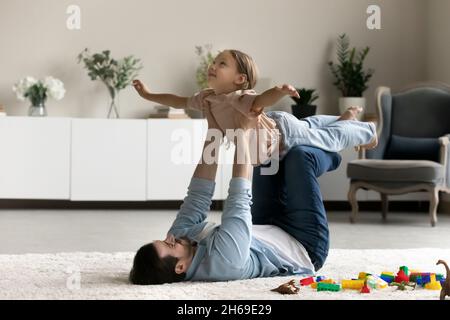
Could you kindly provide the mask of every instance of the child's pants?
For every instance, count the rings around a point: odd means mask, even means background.
[[[316,147],[328,152],[338,152],[350,147],[366,144],[372,141],[376,134],[376,128],[374,123],[351,120],[347,120],[337,121],[338,116],[321,115],[313,116],[300,120],[291,114],[286,112],[278,111],[270,111],[265,114],[274,120],[277,124],[282,136],[282,149],[279,155],[281,161],[291,148],[295,146],[302,145]]]

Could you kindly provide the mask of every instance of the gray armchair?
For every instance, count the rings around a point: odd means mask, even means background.
[[[350,162],[347,167],[347,175],[350,179],[350,188],[348,194],[348,199],[352,207],[350,222],[355,223],[357,218],[358,208],[356,193],[358,189],[374,190],[380,193],[382,204],[382,218],[386,220],[388,208],[388,195],[425,191],[430,194],[430,205],[429,210],[431,226],[435,226],[437,219],[437,208],[439,201],[439,192],[445,192],[450,193],[450,149],[449,145],[450,131],[450,86],[438,83],[428,84],[424,83],[414,86],[392,95],[388,87],[379,87],[376,93],[377,105],[379,145],[373,150],[360,150],[359,159]]]

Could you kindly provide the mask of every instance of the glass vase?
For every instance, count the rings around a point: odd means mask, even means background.
[[[45,117],[47,116],[47,112],[44,101],[36,104],[33,104],[29,107],[28,116],[35,117]]]
[[[119,109],[119,103],[118,92],[116,89],[109,87],[108,88],[110,94],[111,100],[109,105],[109,109],[107,117],[109,119],[118,119],[120,118]]]

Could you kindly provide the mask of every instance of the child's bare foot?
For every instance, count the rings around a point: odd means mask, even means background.
[[[357,117],[359,113],[363,111],[363,108],[358,106],[351,106],[353,107],[349,107],[338,119],[338,121],[347,120],[358,120]]]

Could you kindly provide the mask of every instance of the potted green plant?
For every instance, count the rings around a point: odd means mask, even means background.
[[[119,92],[131,84],[133,80],[137,77],[139,70],[143,68],[139,60],[130,55],[119,60],[116,60],[110,57],[110,51],[106,50],[99,53],[91,54],[88,49],[86,49],[78,55],[78,63],[83,62],[86,69],[91,80],[101,80],[106,86],[110,95],[111,99],[109,107],[108,118],[120,118],[119,111],[119,106],[117,100]]]
[[[363,96],[364,91],[368,90],[368,82],[373,75],[374,70],[369,68],[366,72],[363,68],[364,61],[370,50],[369,46],[359,50],[355,48],[350,49],[350,43],[349,38],[345,33],[340,35],[337,42],[337,50],[338,64],[334,64],[331,60],[328,64],[335,79],[334,84],[342,94],[342,96],[339,100],[339,110],[341,114],[349,107],[358,105],[365,109],[365,99]],[[361,112],[360,117],[363,116]]]
[[[294,105],[292,105],[292,111],[293,115],[300,119],[315,115],[317,107],[318,106],[311,104],[320,97],[318,95],[316,92],[316,89],[296,88],[296,89],[299,94],[300,98],[294,97],[290,97],[297,103]]]
[[[211,43],[203,46],[195,46],[195,50],[200,62],[196,70],[196,78],[198,89],[202,90],[208,87],[207,80],[207,70],[210,64],[214,61],[215,57],[216,56],[211,53],[212,47]]]
[[[29,116],[43,117],[47,116],[47,110],[45,104],[48,97],[50,97],[56,100],[61,100],[64,96],[66,91],[63,82],[58,79],[48,76],[42,80],[38,80],[30,76],[28,76],[18,81],[13,87],[13,90],[16,94],[18,99],[22,101],[29,99],[31,103],[28,113]]]
[[[202,90],[208,88],[207,77],[207,70],[215,58],[215,56],[212,52],[212,44],[206,44],[202,46],[195,46],[195,52],[198,58],[199,63],[196,69],[196,81],[198,90]],[[188,109],[187,112],[191,118],[204,118],[202,111],[192,109]]]

